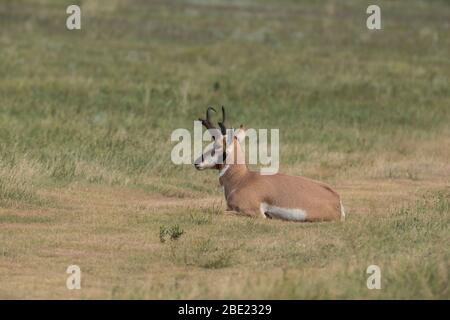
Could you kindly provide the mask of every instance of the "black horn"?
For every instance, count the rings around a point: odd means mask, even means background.
[[[218,122],[220,128],[223,135],[226,135],[226,114],[224,106],[222,106],[222,122]]]
[[[214,108],[210,107],[209,106],[206,112],[206,118],[205,120],[200,118],[199,117],[199,121],[201,121],[204,127],[205,125],[206,129],[215,129],[212,123],[211,122],[211,111],[216,112],[216,110]]]

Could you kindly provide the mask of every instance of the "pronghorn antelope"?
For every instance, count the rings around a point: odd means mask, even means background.
[[[199,119],[202,123],[212,134],[214,141],[210,150],[206,151],[200,158],[195,161],[196,170],[213,169],[219,170],[219,180],[224,189],[227,209],[233,212],[254,217],[272,218],[295,221],[326,221],[339,219],[343,221],[345,217],[344,209],[338,193],[324,183],[302,177],[279,174],[271,175],[262,175],[258,172],[250,171],[245,163],[245,156],[241,144],[245,137],[245,130],[242,125],[238,130],[231,130],[226,128],[226,115],[224,107],[222,107],[222,122],[218,122],[220,131],[211,124],[211,113],[216,111],[209,106],[206,113],[206,119]]]

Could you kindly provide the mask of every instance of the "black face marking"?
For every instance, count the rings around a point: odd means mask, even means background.
[[[226,136],[224,136],[223,139],[223,147],[222,160],[222,164],[225,165],[226,161],[227,154],[226,151],[227,147],[226,140]]]
[[[271,213],[265,212],[264,213],[265,217],[269,219],[270,219],[274,218],[269,214]]]

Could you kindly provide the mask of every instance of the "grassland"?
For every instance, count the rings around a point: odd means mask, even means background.
[[[129,298],[275,298],[449,299],[450,232],[450,4],[445,1],[377,1],[382,10],[382,31],[370,31],[365,27],[367,1],[205,1],[201,0],[179,1],[78,1],[82,9],[82,31],[67,31],[65,25],[67,2],[52,0],[28,1],[1,1],[0,7],[0,298],[84,298],[116,299]],[[242,218],[225,214],[223,197],[215,172],[196,172],[192,166],[175,166],[170,160],[170,133],[177,128],[190,128],[208,105],[227,105],[231,124],[257,128],[280,128],[280,171],[327,181],[342,194],[348,217],[345,223],[300,224],[269,220]],[[82,290],[66,290],[66,268],[75,263],[82,269]],[[373,263],[382,268],[382,290],[368,290],[366,268]]]

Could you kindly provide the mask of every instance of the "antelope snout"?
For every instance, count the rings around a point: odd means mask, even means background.
[[[201,170],[202,169],[200,165],[202,162],[203,164],[204,158],[202,153],[200,160],[201,158],[201,163],[198,158],[197,161],[195,161],[194,165],[197,170]]]

